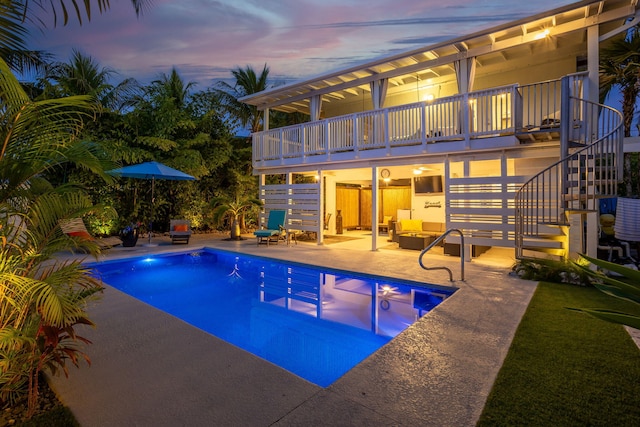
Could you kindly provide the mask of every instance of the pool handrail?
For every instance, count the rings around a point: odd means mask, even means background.
[[[460,244],[461,273],[461,281],[465,281],[464,274],[465,251],[464,240],[464,236],[462,232],[458,229],[452,229],[448,229],[448,230],[436,239],[424,249],[421,252],[418,259],[419,264],[423,269],[428,270],[446,270],[449,274],[450,281],[453,282],[453,275],[450,269],[444,266],[438,267],[428,267],[424,265],[422,259],[425,254],[433,247],[445,239],[447,235],[453,232],[457,232],[460,236],[461,239]]]

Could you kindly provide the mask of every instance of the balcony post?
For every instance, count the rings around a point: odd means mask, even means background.
[[[561,79],[561,99],[560,122],[560,158],[564,158],[568,156],[569,150],[569,138],[571,130],[572,115],[571,112],[572,103],[570,99],[571,95],[570,77],[566,76]]]
[[[426,102],[423,101],[421,104],[421,113],[420,122],[421,136],[420,134],[421,139],[421,143],[423,151],[425,154],[427,151],[427,140],[426,136],[427,132],[426,125]]]
[[[323,129],[323,135],[325,154],[328,162],[331,158],[331,152],[329,144],[330,141],[329,136],[329,128],[328,121],[324,120],[322,125]]]
[[[281,164],[284,162],[284,133],[281,129],[279,132],[279,146],[280,144],[279,153],[279,157]]]
[[[385,107],[383,115],[383,135],[385,143],[386,150],[389,155],[390,155],[390,147],[389,126],[389,119],[388,115],[389,111]]]
[[[358,137],[359,133],[357,115],[353,113],[352,118],[353,126],[352,133],[352,137],[354,154],[355,158],[359,158],[359,142]]]
[[[464,136],[465,144],[465,148],[470,148],[470,134],[471,130],[470,119],[470,111],[471,107],[470,103],[469,94],[470,93],[466,92],[463,95],[461,109],[461,131]]]

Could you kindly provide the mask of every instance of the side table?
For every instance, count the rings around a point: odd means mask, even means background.
[[[297,235],[301,232],[298,230],[287,230],[286,236],[287,246],[290,246],[292,239],[294,242],[296,246],[297,244]]]
[[[431,235],[417,234],[399,234],[398,237],[399,247],[403,249],[422,250],[424,249],[435,240],[435,236]]]

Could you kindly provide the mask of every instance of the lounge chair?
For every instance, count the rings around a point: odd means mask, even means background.
[[[72,219],[59,220],[59,224],[62,231],[69,236],[76,237],[93,242],[98,245],[102,249],[108,249],[122,244],[122,240],[116,236],[101,238],[96,238],[89,233],[82,219],[83,218],[72,218]]]
[[[257,230],[253,233],[257,238],[257,244],[266,243],[268,247],[270,242],[275,242],[276,244],[282,239],[286,238],[285,222],[286,218],[286,210],[270,210],[266,228],[266,229]]]
[[[383,219],[382,223],[378,223],[378,231],[380,232],[384,232],[389,233],[390,227],[391,222],[393,218],[392,216],[384,216]]]
[[[172,244],[179,243],[184,243],[188,244],[190,237],[192,233],[189,220],[173,219],[175,220],[170,220],[170,236],[172,240]]]

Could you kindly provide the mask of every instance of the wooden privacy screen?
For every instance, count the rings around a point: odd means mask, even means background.
[[[343,228],[346,229],[360,227],[360,188],[354,187],[346,187],[338,186],[336,189],[336,216],[338,211],[341,211]]]
[[[342,224],[345,229],[350,229],[361,228],[370,229],[373,223],[371,216],[372,196],[370,188],[365,188],[336,186],[336,210],[340,210],[343,218]],[[411,209],[411,187],[385,187],[380,189],[379,214],[376,223],[380,223],[385,215],[392,216],[395,220],[397,209]]]
[[[397,220],[397,209],[411,209],[411,186],[406,187],[384,187],[380,188],[381,198],[379,202],[379,217],[377,222],[380,224],[385,216],[392,216],[394,220]]]

